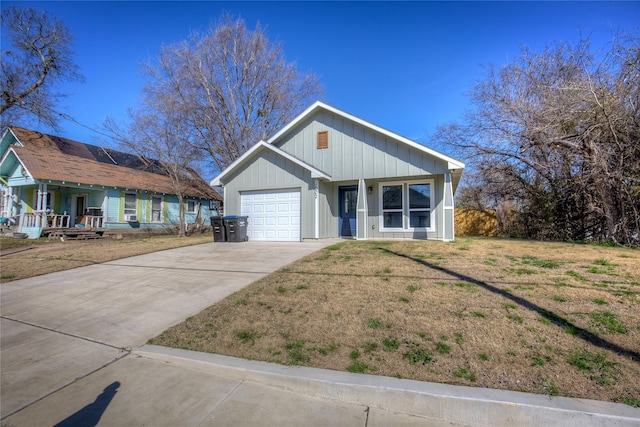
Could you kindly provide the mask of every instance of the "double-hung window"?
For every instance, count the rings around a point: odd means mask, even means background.
[[[135,216],[137,213],[137,193],[130,193],[128,192],[124,194],[124,212],[125,218],[128,216]]]
[[[155,195],[151,196],[151,222],[162,222],[163,217],[162,214],[162,197]]]
[[[190,213],[191,214],[196,213],[196,201],[194,200],[187,200],[186,205],[186,213]]]
[[[433,180],[416,181],[383,183],[380,184],[380,208],[381,216],[380,221],[381,227],[381,231],[410,231],[417,230],[434,231],[432,216],[432,200]]]

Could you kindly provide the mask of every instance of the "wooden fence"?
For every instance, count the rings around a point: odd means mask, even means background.
[[[480,236],[495,237],[497,234],[497,223],[495,210],[485,210],[463,209],[455,208],[455,234],[458,236]]]

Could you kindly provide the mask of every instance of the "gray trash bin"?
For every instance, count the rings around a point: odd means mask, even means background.
[[[226,237],[228,242],[243,242],[247,240],[247,236],[248,216],[223,216],[224,223],[224,227],[226,232]]]
[[[223,217],[219,216],[211,216],[211,224],[213,231],[213,238],[214,242],[226,242],[226,236],[224,224]]]

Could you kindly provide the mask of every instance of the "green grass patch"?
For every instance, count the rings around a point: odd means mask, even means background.
[[[476,376],[466,368],[460,368],[453,373],[454,377],[458,378],[462,378],[470,381],[473,382],[476,380]]]
[[[590,313],[594,326],[603,329],[608,333],[615,333],[626,334],[628,331],[627,327],[621,322],[617,319],[615,314],[608,311],[602,312],[596,312]]]
[[[611,267],[616,267],[617,265],[618,264],[614,264],[607,260],[603,258],[601,258],[594,261],[593,264],[602,266]]]
[[[249,342],[254,343],[256,339],[261,338],[262,334],[254,330],[248,329],[246,330],[241,330],[237,332],[236,333],[236,338],[237,338],[244,343],[248,343]]]
[[[544,378],[541,383],[541,390],[543,394],[550,396],[559,396],[561,393],[559,388],[552,379],[548,378]]]
[[[389,352],[393,352],[397,351],[402,343],[398,340],[394,338],[390,338],[383,340],[383,344],[384,350]]]
[[[408,291],[412,293],[422,288],[418,285],[408,285],[407,288]]]
[[[614,398],[615,403],[616,402],[625,404],[635,408],[640,408],[640,400],[637,399],[631,396],[620,396],[622,397],[618,397]]]
[[[565,296],[559,295],[555,295],[553,298],[554,301],[561,302],[567,302],[571,301],[571,298]]]
[[[329,346],[330,347],[326,347],[318,348],[317,350],[319,354],[323,355],[327,355],[332,352],[338,350],[336,349],[340,348],[340,344],[334,343]]]
[[[594,303],[600,305],[607,305],[608,303],[607,301],[601,298],[595,298],[591,300]]]
[[[347,371],[353,373],[364,373],[371,368],[365,363],[363,362],[355,362],[355,363],[347,367]]]
[[[457,282],[453,284],[455,285],[455,286],[463,288],[472,289],[476,287],[476,285],[472,283],[468,282]]]
[[[410,350],[403,354],[403,357],[408,360],[411,365],[416,365],[414,364],[420,363],[424,365],[432,361],[433,359],[432,355],[428,351],[417,346],[413,346]]]
[[[351,351],[349,355],[350,359],[354,360],[358,359],[361,355],[359,350],[358,349],[354,349],[356,350]]]
[[[382,323],[380,319],[378,318],[370,318],[367,320],[367,324],[370,328],[375,329],[380,328],[382,325]]]
[[[484,318],[487,316],[482,312],[478,311],[474,311],[470,314],[472,314],[472,316],[479,318]]]
[[[304,351],[304,347],[307,341],[303,340],[299,340],[294,342],[289,342],[284,345],[285,349],[288,350],[288,354],[292,365],[296,365],[310,361],[310,356]]]
[[[378,348],[378,343],[372,342],[368,342],[366,343],[365,343],[363,351],[366,353],[370,353],[375,352]]]
[[[483,361],[487,361],[489,360],[489,356],[485,353],[480,353],[479,355],[478,353],[478,358]]]
[[[436,343],[436,349],[438,353],[443,354],[449,354],[451,349],[449,345],[441,341],[440,341]]]
[[[526,265],[530,265],[538,267],[552,269],[558,268],[563,264],[558,262],[549,260],[541,260],[534,256],[523,256],[522,259],[522,263]]]
[[[585,282],[589,280],[588,279],[577,272],[573,270],[567,270],[565,274],[570,276],[575,279],[579,281]]]
[[[507,314],[507,318],[521,324],[523,323],[523,318],[520,316],[513,314],[509,313],[511,314]]]
[[[567,360],[568,363],[576,368],[583,373],[588,375],[590,379],[594,380],[600,385],[605,386],[610,385],[614,379],[616,363],[608,361],[606,353],[594,354],[585,349],[578,349],[573,352]]]

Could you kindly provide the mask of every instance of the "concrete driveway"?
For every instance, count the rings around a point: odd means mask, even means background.
[[[0,285],[0,423],[1,427],[42,426],[68,427],[75,426],[294,426],[305,425],[374,427],[379,426],[527,426],[550,425],[583,427],[608,425],[640,427],[640,411],[627,405],[505,391],[446,385],[304,367],[294,367],[155,346],[144,345],[148,339],[263,276],[334,241],[296,243],[214,243],[165,251]]]
[[[0,285],[0,361],[0,415],[3,419],[128,355],[132,347],[144,345],[147,340],[254,281],[302,257],[332,243],[332,241],[297,243],[213,243],[169,250],[7,283]]]

